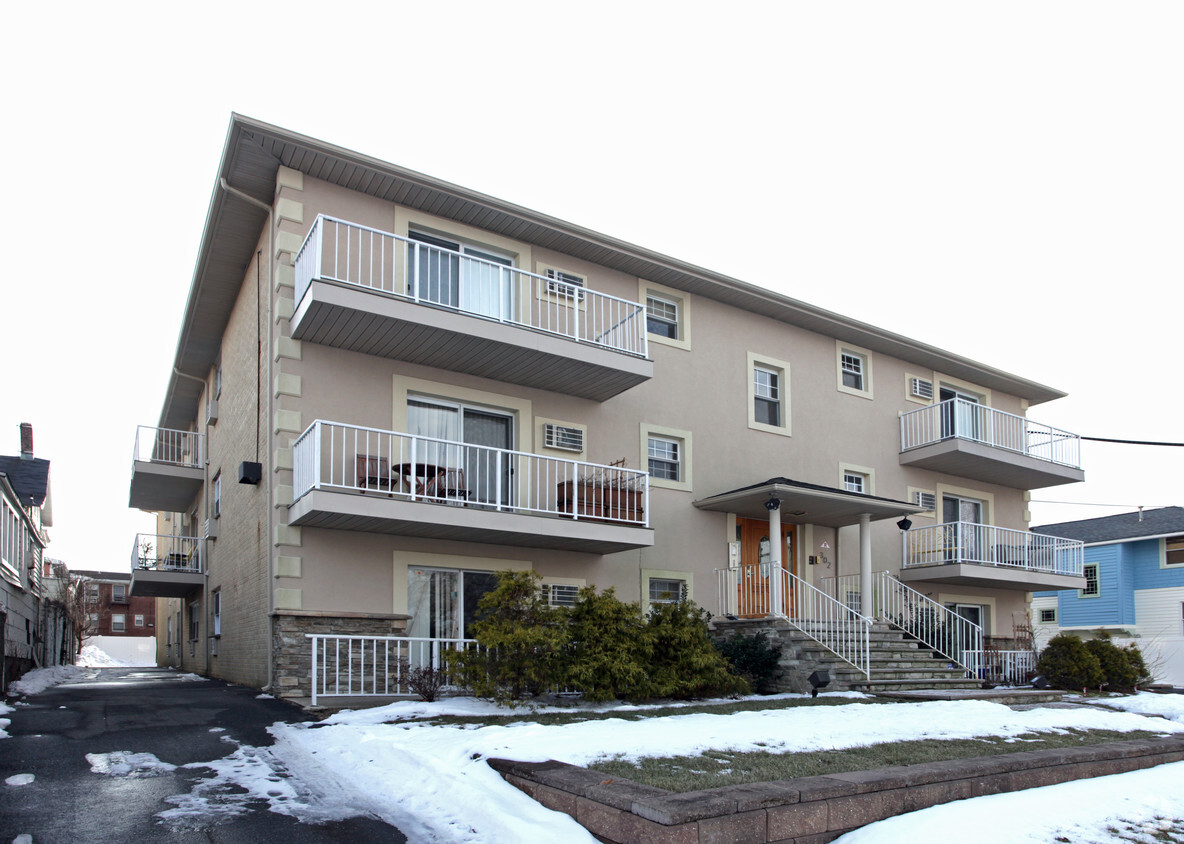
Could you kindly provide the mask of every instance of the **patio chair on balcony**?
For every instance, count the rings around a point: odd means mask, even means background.
[[[455,506],[466,506],[469,495],[464,470],[457,468],[443,468],[426,481],[423,492],[425,496],[441,503],[445,503]]]
[[[392,488],[393,471],[390,462],[380,457],[367,455],[356,455],[356,483],[363,493],[367,490],[383,490],[389,493]]]

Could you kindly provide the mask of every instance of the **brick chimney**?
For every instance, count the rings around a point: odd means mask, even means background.
[[[21,458],[24,460],[32,460],[34,456],[33,445],[33,432],[31,423],[20,423]]]

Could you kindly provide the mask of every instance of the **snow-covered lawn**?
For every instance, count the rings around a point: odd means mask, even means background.
[[[1014,737],[1024,733],[1074,729],[1184,733],[1184,696],[1143,694],[1090,701],[1106,707],[1036,708],[1020,711],[985,701],[934,702],[871,706],[856,702],[826,707],[801,707],[717,715],[696,713],[631,720],[617,718],[549,726],[535,723],[528,712],[512,724],[435,726],[409,719],[445,715],[507,714],[489,704],[466,698],[432,703],[405,703],[337,714],[320,723],[276,724],[271,729],[276,744],[265,749],[235,745],[225,758],[196,765],[215,771],[206,790],[169,798],[176,808],[160,813],[163,822],[235,808],[219,804],[219,793],[240,790],[268,803],[272,810],[310,822],[368,812],[404,829],[412,842],[593,844],[592,836],[568,817],[545,809],[502,780],[484,761],[492,755],[520,760],[559,760],[583,766],[603,757],[691,754],[705,750],[807,751],[928,738]],[[845,842],[946,842],[953,828],[965,842],[1087,842],[1182,840],[1184,835],[1184,813],[1184,762],[1150,770],[947,804],[874,824],[840,839]],[[136,748],[129,748],[117,759],[92,759],[97,772],[137,760]],[[643,712],[646,706],[598,707],[619,714]]]

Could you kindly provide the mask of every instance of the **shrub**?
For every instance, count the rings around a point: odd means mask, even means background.
[[[690,600],[653,605],[646,620],[646,632],[651,648],[649,696],[682,699],[719,695],[746,694],[752,690],[747,681],[733,673],[727,661],[712,643],[708,631],[709,614]]]
[[[427,664],[411,668],[407,660],[402,660],[403,672],[408,688],[426,702],[434,702],[442,689],[448,682],[448,674],[446,670]]]
[[[1153,680],[1151,673],[1147,666],[1143,654],[1135,643],[1130,643],[1121,649],[1121,650],[1135,676],[1135,680],[1134,687],[1149,683]]]
[[[1038,673],[1043,674],[1050,684],[1057,688],[1074,691],[1098,686],[1104,682],[1105,677],[1098,659],[1086,646],[1082,640],[1070,634],[1063,633],[1052,638],[1042,653],[1037,664]]]
[[[515,705],[525,696],[538,694],[560,684],[563,657],[568,641],[563,609],[549,606],[540,593],[541,576],[533,572],[499,572],[497,586],[478,601],[478,620],[471,625],[472,634],[482,648],[448,653],[448,660],[458,679],[478,697],[489,698],[502,704]]]
[[[645,627],[638,604],[621,602],[611,588],[599,594],[594,587],[583,587],[567,618],[569,643],[565,657],[564,684],[580,690],[586,699],[596,701],[644,697],[648,683],[649,639],[644,635]]]
[[[1085,642],[1086,647],[1098,660],[1103,676],[1102,685],[1112,691],[1124,691],[1133,689],[1138,681],[1138,675],[1124,652],[1110,641],[1107,635]]]
[[[776,682],[782,675],[779,663],[782,647],[770,644],[766,633],[758,633],[754,635],[739,634],[715,643],[717,648],[732,667],[733,671],[745,679],[757,693],[765,694],[773,693],[776,689]]]

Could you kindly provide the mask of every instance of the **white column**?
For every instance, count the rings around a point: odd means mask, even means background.
[[[859,520],[860,558],[860,576],[861,610],[863,615],[870,617],[874,614],[871,542],[871,520],[869,514],[860,514]]]
[[[784,601],[781,572],[782,548],[779,502],[777,506],[769,510],[770,552],[770,581],[771,612],[776,615],[788,616]]]

